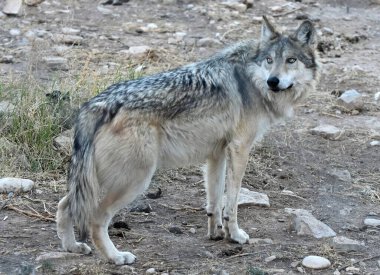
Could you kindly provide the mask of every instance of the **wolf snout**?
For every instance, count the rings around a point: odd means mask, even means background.
[[[271,90],[276,92],[280,90],[278,86],[280,82],[280,80],[276,77],[270,77],[269,79],[268,77],[267,83]]]

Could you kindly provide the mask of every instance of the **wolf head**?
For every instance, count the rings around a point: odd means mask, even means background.
[[[259,45],[257,54],[254,58],[254,82],[264,97],[271,101],[286,100],[297,101],[305,95],[308,90],[314,89],[318,76],[318,63],[315,51],[316,45],[316,31],[311,21],[304,21],[295,32],[289,35],[283,35],[270,23],[268,19],[264,16]]]

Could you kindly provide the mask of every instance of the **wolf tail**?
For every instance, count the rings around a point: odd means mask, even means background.
[[[75,128],[73,150],[68,175],[68,199],[69,215],[71,219],[78,228],[80,241],[84,241],[88,238],[89,226],[98,203],[98,195],[99,185],[96,173],[94,150],[94,140],[97,130],[105,121],[106,116],[104,110],[91,110],[85,104],[80,111]]]

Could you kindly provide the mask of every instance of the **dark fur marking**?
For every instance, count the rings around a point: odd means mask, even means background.
[[[244,107],[246,107],[251,106],[252,102],[252,99],[250,93],[251,87],[252,85],[250,81],[246,75],[243,69],[238,66],[235,66],[233,74],[234,77],[237,82],[238,86],[238,91],[240,95]]]
[[[221,225],[217,225],[218,230],[219,229],[222,229],[224,227]]]
[[[228,222],[229,221],[229,217],[226,216],[222,218],[224,219],[224,220]]]
[[[213,213],[207,213],[208,218],[209,217],[212,217],[213,215]]]

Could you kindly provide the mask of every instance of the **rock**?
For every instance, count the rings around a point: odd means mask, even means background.
[[[43,2],[45,0],[24,0],[25,4],[29,6],[35,6]]]
[[[334,33],[334,32],[331,28],[325,27],[323,28],[322,29],[322,33],[326,35],[333,35]]]
[[[353,89],[345,91],[337,100],[337,105],[346,111],[361,110],[363,107],[364,103],[362,97],[360,93]]]
[[[21,33],[22,32],[18,29],[12,29],[9,31],[10,35],[15,36],[19,36]]]
[[[72,148],[74,136],[74,130],[72,129],[62,132],[58,137],[54,138],[53,143],[54,146],[57,150],[66,155],[69,156],[71,155]]]
[[[142,45],[144,46],[133,46],[129,48],[126,52],[129,55],[135,57],[143,57],[147,56],[152,52],[152,48],[148,46]]]
[[[348,182],[351,183],[352,181],[351,175],[349,171],[347,170],[339,170],[335,169],[328,172],[331,176],[332,176],[339,180],[344,182]]]
[[[263,20],[263,18],[259,16],[253,16],[252,18],[251,16],[251,21],[255,24],[260,24]]]
[[[146,203],[141,203],[131,208],[130,212],[137,212],[144,213],[148,213],[152,212],[152,209],[150,205]]]
[[[305,267],[313,269],[323,269],[327,268],[331,266],[331,264],[329,260],[323,257],[311,255],[312,256],[308,256],[303,259],[302,264]]]
[[[254,205],[258,206],[269,207],[270,205],[268,196],[265,194],[252,191],[246,188],[241,188],[238,200],[238,206],[250,206]],[[224,197],[224,201],[226,201],[226,194]]]
[[[13,112],[15,108],[15,106],[11,103],[8,101],[1,101],[0,104],[0,114],[9,114],[13,113]]]
[[[196,229],[194,228],[190,228],[189,231],[191,234],[195,234],[196,233]]]
[[[155,268],[150,268],[146,270],[145,274],[156,274],[156,272]]]
[[[109,15],[113,14],[113,11],[110,9],[105,8],[101,6],[97,6],[97,10],[103,14],[104,15]]]
[[[320,238],[334,237],[336,234],[330,227],[318,220],[308,211],[303,209],[299,209],[285,208],[286,213],[290,214],[291,222],[291,227],[296,231],[298,236],[299,235],[312,236],[319,239]]]
[[[324,124],[325,125],[320,125],[310,130],[311,134],[322,136],[324,138],[332,140],[337,140],[343,135],[344,131],[332,125]]]
[[[36,259],[37,262],[45,261],[47,260],[62,259],[66,259],[78,257],[82,256],[83,255],[78,253],[64,252],[47,252],[39,255]]]
[[[364,224],[368,226],[375,227],[380,227],[380,219],[368,218],[367,217],[364,221]]]
[[[361,242],[347,238],[343,236],[336,236],[331,240],[331,244],[333,248],[337,250],[339,252],[345,252],[343,253],[351,252],[362,251],[366,249],[364,242]]]
[[[58,34],[54,36],[53,39],[55,42],[64,44],[69,45],[81,45],[83,42],[83,37],[77,35],[67,34]]]
[[[268,238],[263,239],[257,238],[250,238],[248,242],[250,244],[256,245],[257,243],[257,245],[268,244],[273,244],[273,240]]]
[[[33,181],[28,179],[14,178],[1,178],[0,181],[0,193],[6,193],[19,191],[23,192],[27,192],[31,190],[34,186],[34,182]]]
[[[205,37],[207,38],[202,38],[197,41],[197,46],[200,47],[208,47],[219,46],[223,44],[218,40],[213,38]]]
[[[247,9],[247,5],[242,3],[232,1],[228,1],[226,2],[222,2],[222,6],[223,5],[229,8],[236,10],[240,12],[245,12]]]
[[[67,59],[62,57],[56,56],[45,56],[47,57],[43,57],[44,62],[45,62],[50,70],[62,70],[66,71],[68,70],[68,66]]]
[[[9,15],[19,15],[22,7],[22,0],[7,0],[3,9],[3,13]]]
[[[275,255],[271,255],[273,256],[270,256],[264,259],[265,262],[268,263],[276,259],[277,257]]]
[[[380,146],[380,141],[376,140],[370,142],[370,146]]]
[[[346,271],[351,273],[352,274],[361,274],[360,271],[360,269],[352,266],[348,267],[345,269]]]
[[[62,33],[65,34],[72,35],[76,35],[80,33],[80,29],[69,28],[67,27],[63,27],[62,29]]]
[[[174,234],[183,234],[183,230],[182,232],[181,228],[174,226],[173,226],[169,228],[169,232],[173,233]]]
[[[374,96],[374,100],[377,101],[380,99],[380,92],[377,92]]]

